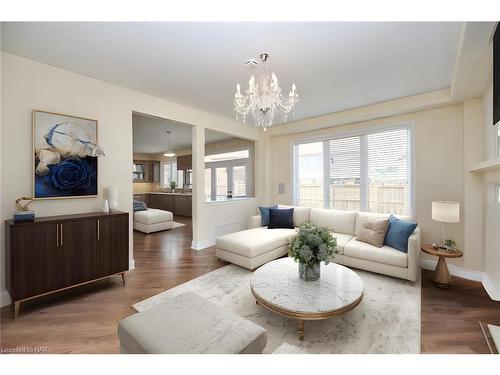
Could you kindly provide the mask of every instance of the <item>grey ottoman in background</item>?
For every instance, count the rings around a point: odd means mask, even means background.
[[[265,329],[258,325],[248,320],[233,314],[211,303],[194,293],[189,292],[161,301],[149,309],[126,318],[119,322],[118,329],[118,334],[120,342],[120,349],[122,353],[179,354],[227,354],[242,353],[246,354],[257,353],[262,353],[267,341]]]

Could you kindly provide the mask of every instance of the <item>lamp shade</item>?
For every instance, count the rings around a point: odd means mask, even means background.
[[[451,223],[455,223],[459,222],[460,218],[459,209],[459,203],[450,201],[432,201],[432,219],[439,222]]]

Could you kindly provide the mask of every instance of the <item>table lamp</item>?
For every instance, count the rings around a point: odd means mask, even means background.
[[[460,218],[459,211],[459,203],[450,201],[432,201],[432,219],[442,223],[441,230],[441,238],[439,244],[440,248],[446,248],[445,243],[447,239],[447,223],[455,223],[459,222]]]

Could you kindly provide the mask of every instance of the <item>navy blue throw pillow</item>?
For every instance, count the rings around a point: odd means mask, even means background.
[[[133,204],[133,211],[136,212],[140,211],[144,211],[148,209],[145,203],[141,201],[135,201],[134,199]]]
[[[259,207],[259,208],[261,215],[261,224],[262,226],[266,226],[269,225],[270,215],[269,210],[272,209],[276,209],[279,207],[276,205],[272,205],[274,206],[266,207]]]
[[[268,229],[276,229],[281,228],[290,229],[294,229],[293,218],[293,214],[294,208],[286,209],[276,209],[272,208],[269,210],[270,214],[270,219]]]
[[[400,251],[407,253],[408,243],[408,239],[414,231],[417,226],[417,223],[412,223],[399,219],[392,215],[390,215],[389,220],[389,225],[384,242],[384,244]]]

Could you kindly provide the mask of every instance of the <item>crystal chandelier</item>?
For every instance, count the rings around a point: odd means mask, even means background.
[[[253,74],[249,80],[249,87],[242,95],[240,84],[237,84],[234,100],[234,109],[236,113],[236,120],[239,114],[243,116],[243,123],[246,123],[246,115],[251,112],[254,119],[254,123],[256,127],[261,127],[265,130],[272,126],[274,117],[277,109],[281,112],[283,121],[286,122],[290,112],[294,110],[295,105],[298,101],[298,96],[295,84],[292,84],[292,88],[287,97],[283,97],[276,75],[273,73],[269,74],[266,70],[266,62],[269,56],[266,52],[259,55],[262,62],[262,72],[256,80]],[[250,63],[256,66],[256,62],[250,59]],[[251,66],[250,64],[245,64]]]

